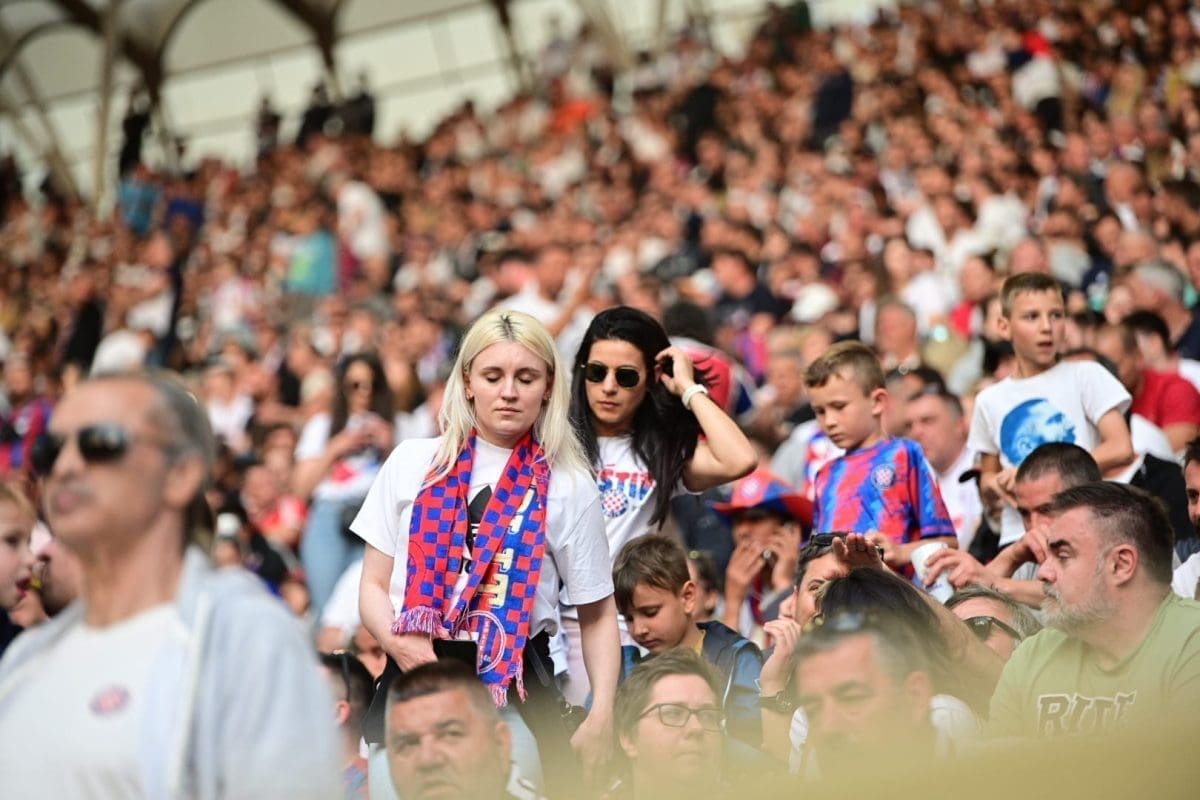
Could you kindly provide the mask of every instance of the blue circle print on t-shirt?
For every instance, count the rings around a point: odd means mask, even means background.
[[[1026,457],[1042,444],[1062,442],[1075,443],[1075,427],[1066,415],[1044,398],[1034,398],[1018,404],[1003,419],[1000,430],[1000,443],[1002,451],[1009,462],[1014,466],[1020,466]]]

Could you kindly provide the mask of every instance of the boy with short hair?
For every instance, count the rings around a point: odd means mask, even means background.
[[[626,544],[618,554],[614,567],[614,591],[618,609],[628,622],[629,630],[637,644],[654,655],[679,647],[697,652],[720,673],[722,680],[721,698],[730,735],[757,748],[761,742],[761,716],[758,704],[757,680],[761,669],[762,657],[759,647],[718,621],[696,622],[699,611],[699,591],[689,574],[687,556],[679,542],[665,536],[652,534],[636,538]],[[628,647],[626,656],[638,660]]]
[[[937,477],[918,445],[910,439],[887,436],[881,422],[888,399],[879,359],[861,342],[844,342],[834,345],[810,365],[805,377],[813,410],[825,434],[846,453],[823,467],[815,479],[814,532],[844,531],[879,534],[872,539],[884,549],[885,560],[895,568],[911,565],[911,552],[924,543],[943,540],[950,547],[958,546],[955,531],[937,485]]]
[[[1003,503],[1000,540],[1002,547],[1019,539],[1024,532],[1013,492],[1016,470],[1030,453],[1046,442],[1072,442],[1089,451],[1106,477],[1113,477],[1135,457],[1124,413],[1132,401],[1126,389],[1103,366],[1094,362],[1059,360],[1066,315],[1061,288],[1053,278],[1036,272],[1010,276],[1002,286],[1000,331],[1012,344],[1017,367],[1012,375],[982,391],[977,397],[967,445],[980,455],[980,490],[986,504]]]

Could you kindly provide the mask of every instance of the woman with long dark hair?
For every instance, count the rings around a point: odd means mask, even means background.
[[[596,469],[611,554],[615,556],[628,541],[662,526],[668,516],[671,497],[682,490],[698,493],[741,477],[754,469],[758,454],[734,421],[713,401],[687,353],[671,344],[662,326],[646,313],[623,305],[600,312],[593,320],[575,357],[570,414],[589,461]],[[568,700],[581,702],[588,690],[582,681],[573,608],[563,607],[563,626],[568,646]]]
[[[292,486],[300,497],[311,500],[308,517],[300,544],[300,557],[305,570],[313,610],[318,617],[340,575],[362,554],[362,544],[346,534],[347,518],[357,511],[392,445],[394,413],[392,395],[379,359],[374,354],[362,353],[349,357],[339,368],[332,412],[315,414],[305,425],[296,448],[297,462]]]

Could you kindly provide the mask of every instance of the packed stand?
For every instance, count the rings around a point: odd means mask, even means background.
[[[378,144],[368,86],[338,107],[317,87],[291,144],[268,101],[258,115],[256,164],[244,172],[210,158],[182,175],[157,172],[140,161],[143,107],[131,101],[116,210],[98,221],[69,199],[34,204],[8,190],[0,244],[0,352],[4,365],[0,470],[0,779],[34,795],[54,779],[60,796],[134,794],[338,796],[355,797],[645,797],[857,788],[879,794],[975,771],[995,777],[979,793],[1011,796],[1055,769],[1035,752],[1046,745],[1092,769],[1095,792],[1120,796],[1149,769],[1117,774],[1098,754],[1191,741],[1200,700],[1200,5],[1188,3],[996,2],[899,5],[868,27],[811,31],[805,5],[771,6],[739,58],[718,54],[699,20],[621,69],[593,28],[555,37],[537,63],[536,87],[484,115],[468,101],[422,141]],[[57,709],[72,732],[51,745],[35,723]],[[1027,772],[996,767],[1027,757]]]

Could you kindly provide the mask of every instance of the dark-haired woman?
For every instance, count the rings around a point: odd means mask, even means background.
[[[318,616],[339,577],[362,553],[362,544],[345,533],[350,515],[356,512],[393,444],[393,406],[392,395],[379,359],[371,354],[358,354],[349,358],[338,371],[333,412],[315,414],[305,425],[296,448],[296,466],[293,478],[293,487],[297,495],[310,500],[310,508],[300,547],[301,560],[306,574],[314,614]]]
[[[646,313],[624,306],[604,310],[594,318],[575,357],[570,416],[592,464],[597,470],[610,552],[615,556],[626,542],[660,527],[667,517],[671,497],[680,490],[700,492],[744,476],[756,467],[757,453],[735,422],[709,397],[705,384],[697,379],[691,358],[682,349],[672,346],[662,326]],[[564,694],[573,702],[582,702],[587,694],[574,609],[563,607],[563,626],[568,647],[568,681]]]

